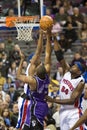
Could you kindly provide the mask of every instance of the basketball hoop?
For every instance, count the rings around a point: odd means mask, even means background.
[[[19,17],[7,17],[6,20],[6,25],[9,27],[14,27],[15,26],[17,30],[17,39],[20,41],[32,41],[33,40],[32,37],[32,30],[34,26],[39,26],[39,24],[35,24],[37,21],[37,16],[23,16]]]

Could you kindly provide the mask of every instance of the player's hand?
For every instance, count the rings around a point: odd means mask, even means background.
[[[70,130],[75,130],[71,128]]]
[[[48,35],[49,33],[50,35],[52,28],[48,28],[47,31]]]
[[[42,36],[44,34],[44,30],[40,29],[39,32]]]

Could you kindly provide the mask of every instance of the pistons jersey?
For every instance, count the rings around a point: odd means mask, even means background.
[[[71,74],[72,73],[69,72],[65,73],[65,74],[62,79],[61,81],[60,88],[60,99],[70,99],[71,95],[73,91],[81,81],[84,81],[84,78],[81,76],[78,77],[73,79],[71,78]],[[83,93],[80,98],[77,100],[76,101],[73,105],[61,105],[61,108],[65,109],[69,109],[70,108],[71,109],[80,107],[82,99],[82,97]]]

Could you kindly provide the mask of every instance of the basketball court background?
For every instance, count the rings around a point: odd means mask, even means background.
[[[30,42],[26,41],[28,42],[23,41],[19,41],[16,39],[17,35],[17,32],[16,27],[11,27],[13,28],[7,27],[6,26],[6,16],[3,15],[5,15],[7,10],[11,8],[15,8],[16,14],[17,12],[17,16],[20,17],[22,15],[21,12],[21,0],[14,0],[12,3],[12,0],[3,0],[1,1],[0,2],[0,42],[5,42],[6,44],[6,45],[10,46],[13,42],[16,43],[18,43],[23,51],[24,51],[27,56],[28,56],[35,52],[37,44],[37,42],[36,38],[38,33],[38,29],[39,29],[36,25],[35,27],[34,25],[33,34],[35,34],[34,36],[34,40]],[[31,1],[30,7],[29,5],[27,8],[25,14],[25,16],[30,15],[39,15],[38,16],[40,19],[44,14],[45,16],[46,11],[46,7],[47,1],[45,0],[29,0],[29,2]],[[54,54],[52,54],[53,59],[52,62],[53,62],[52,67],[53,69],[52,70],[54,74],[54,69],[56,72],[56,69],[53,68],[56,68],[56,58]],[[31,13],[31,14],[26,13],[30,10],[34,9],[32,10],[34,10],[33,12],[34,14]],[[38,7],[37,12],[36,12],[35,12],[37,3],[38,5]],[[44,54],[43,52],[41,59],[42,58],[43,61]],[[4,14],[2,14],[2,11],[4,11]],[[49,1],[51,0],[47,0]],[[34,13],[36,13],[38,14],[36,14]]]
[[[10,4],[10,0],[9,1],[8,3],[6,0],[3,1],[0,1],[0,40],[9,39],[7,38],[12,37],[13,40],[17,35],[17,32],[15,27],[12,28],[6,27],[6,17],[8,17],[4,15],[6,15],[6,11],[12,8],[14,8],[15,12],[16,12],[18,17],[23,16],[32,16],[37,15],[38,17],[38,22],[41,17],[42,16],[45,14],[45,8],[46,10],[44,3],[43,5],[43,0],[23,0],[22,6],[21,4],[21,0],[14,0],[13,4],[12,5],[12,0]],[[34,28],[35,29],[37,29],[35,25]],[[23,11],[21,11],[22,9],[23,7]],[[4,13],[4,14],[2,13],[3,11]]]

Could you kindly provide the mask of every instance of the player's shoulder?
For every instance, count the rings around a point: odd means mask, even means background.
[[[84,85],[85,83],[84,79],[83,81],[82,79],[79,84]]]

